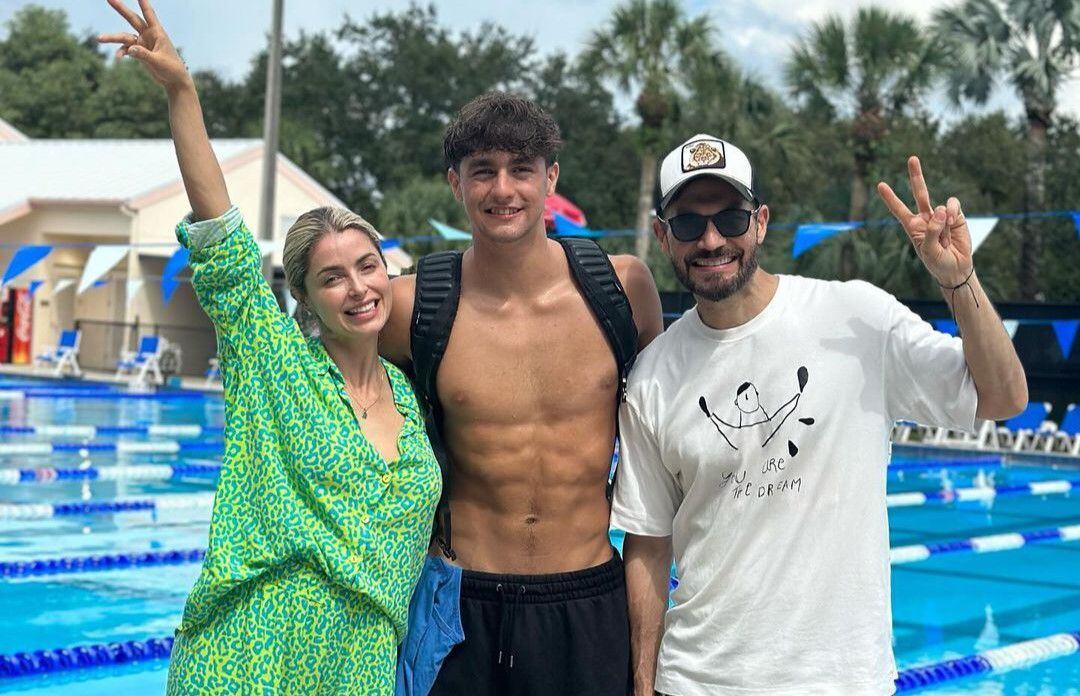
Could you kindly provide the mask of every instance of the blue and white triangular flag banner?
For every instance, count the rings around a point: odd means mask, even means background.
[[[69,278],[65,278],[57,281],[50,295],[50,298],[55,297],[61,292],[74,285],[75,283],[74,279]]]
[[[88,259],[78,286],[76,294],[80,294],[91,287],[103,276],[126,257],[130,248],[129,245],[98,245],[91,253]]]
[[[433,219],[429,219],[429,222],[436,230],[444,240],[453,241],[471,240],[471,234],[449,226]]]
[[[34,280],[29,283],[28,289],[30,297],[32,298],[36,292],[46,282],[41,280]]]
[[[380,247],[387,262],[391,266],[390,271],[396,273],[411,267],[414,262],[410,254],[403,248],[399,239],[393,238],[383,238],[380,243]]]
[[[575,223],[565,216],[557,212],[553,212],[554,226],[554,235],[563,236],[586,237],[593,238],[604,236],[602,233],[592,230],[586,227]]]
[[[967,223],[972,243],[972,252],[976,251],[986,239],[993,230],[998,221],[998,217],[978,217],[974,218],[966,218]]]
[[[954,320],[941,319],[931,321],[935,329],[940,332],[955,336],[959,333],[957,324]]]
[[[47,256],[54,247],[50,245],[28,245],[19,248],[12,257],[0,281],[0,287],[7,284]]]
[[[1010,338],[1014,338],[1019,326],[1019,320],[1003,320],[1004,327],[1008,334]]]
[[[1077,233],[1077,238],[1080,239],[1080,211],[1072,213],[1074,223]]]
[[[161,284],[164,300],[166,304],[170,301],[179,283],[174,277],[188,264],[190,254],[187,248],[180,247],[167,262],[163,271]]]
[[[795,232],[792,254],[792,258],[797,258],[806,251],[820,243],[842,232],[860,227],[862,223],[852,222],[845,223],[813,223],[800,225]]]
[[[1068,360],[1080,324],[1080,320],[1075,319],[1071,320],[1067,320],[1051,321],[1052,325],[1064,358]]]
[[[127,280],[126,285],[126,295],[125,306],[129,309],[137,294],[144,284],[144,279],[140,278],[132,278]]]

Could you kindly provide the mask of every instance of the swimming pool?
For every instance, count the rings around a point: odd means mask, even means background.
[[[194,549],[205,547],[212,479],[197,475],[161,479],[150,466],[188,465],[178,473],[209,470],[221,460],[215,444],[225,414],[220,396],[198,396],[170,399],[117,399],[114,395],[101,398],[49,397],[0,400],[0,443],[41,442],[82,443],[74,438],[12,433],[14,426],[55,425],[131,426],[131,432],[121,435],[97,434],[92,443],[178,441],[180,452],[153,453],[63,450],[47,455],[0,455],[0,471],[44,467],[142,473],[147,475],[91,480],[73,478],[50,481],[51,476],[39,471],[18,485],[0,484],[0,505],[145,499],[186,503],[176,508],[15,520],[0,517],[0,563],[92,555]],[[948,553],[893,567],[894,647],[901,670],[1080,628],[1080,543],[1050,542],[994,553]],[[0,654],[169,636],[178,623],[186,594],[196,578],[199,563],[0,579]],[[891,546],[930,544],[1012,532],[1026,532],[1080,524],[1080,490],[1070,494],[1000,495],[994,500],[890,508]],[[40,696],[60,694],[153,694],[164,692],[166,660],[150,660],[119,667],[103,667],[0,681],[0,692]],[[1000,467],[988,462],[975,466],[889,471],[889,493],[965,488],[977,483],[1005,489],[1046,480],[1080,480],[1080,469],[1023,464]],[[951,682],[925,691],[944,694],[1015,694],[1080,696],[1080,653],[1005,673]],[[30,394],[40,387],[85,388],[78,383],[50,383],[0,377],[0,391],[18,389]],[[201,425],[211,433],[147,436],[140,432],[156,425]],[[894,459],[932,463],[957,454],[896,448]]]

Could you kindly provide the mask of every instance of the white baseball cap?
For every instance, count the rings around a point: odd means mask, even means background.
[[[658,214],[666,207],[687,182],[703,176],[717,177],[728,182],[744,197],[753,203],[758,202],[753,190],[753,170],[747,157],[740,149],[728,142],[707,134],[699,134],[692,137],[666,155],[661,164],[659,179],[659,197],[657,207]]]

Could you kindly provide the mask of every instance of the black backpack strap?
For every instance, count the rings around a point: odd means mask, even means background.
[[[564,238],[558,239],[567,256],[572,273],[587,303],[600,324],[616,359],[620,378],[618,396],[622,400],[628,375],[637,356],[638,334],[629,300],[606,253],[594,241],[583,238]]]
[[[568,258],[572,274],[577,282],[587,303],[600,324],[617,361],[619,380],[617,403],[624,401],[628,375],[637,356],[638,334],[629,300],[606,253],[592,240],[581,238],[558,238]],[[606,494],[610,503],[617,472],[617,466],[607,486]],[[618,435],[618,421],[616,421],[616,435]]]
[[[439,366],[446,350],[457,311],[461,284],[461,251],[443,251],[422,257],[418,263],[413,313],[410,330],[410,340],[416,390],[420,403],[424,405],[427,432],[442,473],[443,489],[436,511],[433,535],[444,554],[451,559],[457,558],[451,546],[451,520],[448,500],[451,482],[449,456],[442,437],[442,411],[435,384]]]

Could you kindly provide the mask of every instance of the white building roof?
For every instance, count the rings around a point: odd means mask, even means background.
[[[176,181],[180,178],[172,140],[31,140],[0,142],[0,219],[11,210],[35,200],[54,202],[114,202],[121,204]],[[224,139],[212,142],[219,159],[224,161],[245,151],[261,147],[261,141],[250,139]]]
[[[22,140],[0,141],[0,224],[28,213],[32,204],[51,203],[107,203],[135,205],[154,192],[179,183],[180,174],[172,141],[167,139],[110,140],[106,139],[28,139]],[[214,139],[211,144],[226,171],[234,163],[261,155],[262,143],[261,139]],[[318,197],[326,200],[329,205],[347,206],[283,155],[278,153],[278,168],[304,182]]]
[[[0,225],[28,214],[35,205],[78,204],[108,204],[138,209],[180,184],[180,174],[173,143],[170,139],[29,139],[0,118]],[[224,170],[261,156],[263,145],[261,139],[214,139],[211,144]],[[317,200],[340,207],[347,206],[295,164],[279,152],[277,163],[278,172],[304,188]],[[412,263],[406,254],[403,267]]]

